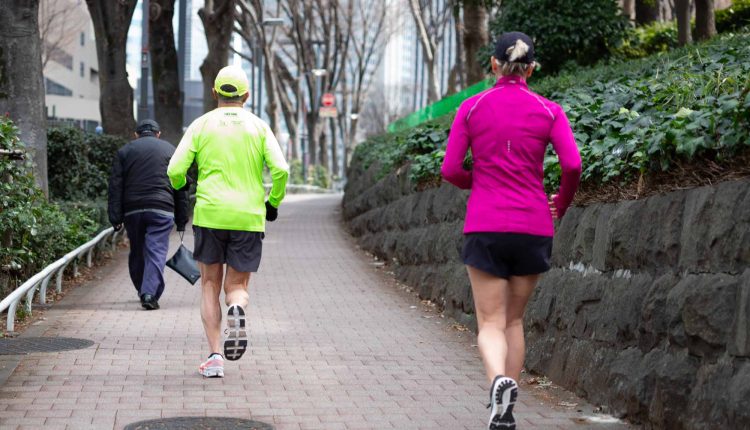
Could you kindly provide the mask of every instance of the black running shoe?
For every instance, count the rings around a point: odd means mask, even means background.
[[[488,430],[515,430],[516,426],[512,411],[518,395],[518,387],[516,381],[510,378],[498,375],[493,382],[490,394],[490,403],[491,413],[488,425]]]
[[[233,305],[229,307],[227,314],[227,335],[224,342],[224,355],[227,360],[233,361],[240,359],[247,349],[248,345],[248,340],[247,336],[245,311],[240,305]]]

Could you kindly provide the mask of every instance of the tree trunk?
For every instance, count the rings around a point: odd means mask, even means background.
[[[308,111],[306,115],[307,135],[307,147],[306,156],[310,166],[317,164],[317,149],[318,151],[317,144],[318,140],[316,137],[315,115],[313,115],[312,111]],[[316,104],[312,103],[314,109],[315,105]]]
[[[203,25],[208,47],[208,53],[200,67],[203,83],[203,99],[204,113],[216,108],[217,104],[212,95],[213,83],[219,71],[228,64],[231,38],[233,33],[235,8],[235,0],[206,0],[204,7],[199,10],[198,14]]]
[[[425,64],[427,68],[428,74],[428,98],[427,103],[430,104],[435,102],[440,99],[440,87],[438,79],[437,66],[434,56],[431,61],[425,58]]]
[[[624,0],[623,3],[623,15],[632,21],[634,19],[635,11],[634,9],[635,5],[635,0]]]
[[[636,0],[635,7],[636,25],[644,25],[656,21],[659,17],[659,10],[657,0]]]
[[[155,119],[160,125],[162,132],[162,138],[174,144],[178,143],[182,133],[183,100],[181,96],[178,66],[178,60],[172,23],[174,12],[175,0],[150,0],[149,33],[154,100]]]
[[[128,82],[126,67],[126,51],[127,35],[137,0],[122,0],[118,1],[104,0],[87,0],[87,5],[92,19],[95,32],[99,71],[100,93],[100,109],[104,133],[118,135],[127,138],[131,136],[135,128],[135,120],[133,114],[133,89]]]
[[[20,131],[20,137],[30,150],[34,166],[34,174],[37,184],[48,195],[46,122],[41,47],[38,24],[39,0],[12,0],[3,2],[0,18],[0,89],[0,114],[7,114],[13,120]]]
[[[423,65],[428,68],[428,104],[438,100],[440,93],[440,86],[438,80],[438,75],[436,69],[435,43],[430,39],[422,13],[421,5],[418,0],[410,0],[410,9],[414,18],[417,29],[417,35],[423,49]]]
[[[330,118],[329,120],[331,143],[331,167],[332,165],[331,173],[333,177],[339,177],[339,158],[337,153],[338,151],[337,126],[335,118]]]
[[[465,50],[467,74],[467,87],[481,81],[485,78],[486,74],[483,69],[482,64],[478,57],[478,53],[481,48],[489,43],[488,22],[488,15],[487,10],[482,1],[476,0],[473,0],[464,2],[464,26],[463,43]]]
[[[324,122],[319,121],[319,125],[316,129],[319,137],[318,140],[318,163],[324,167],[325,167],[327,171],[329,167],[328,163],[329,157],[328,150],[330,145],[325,130],[327,124],[328,118],[324,118]]]
[[[678,29],[678,42],[681,47],[692,42],[691,25],[691,0],[675,0],[676,13]]]
[[[278,112],[279,108],[277,88],[279,87],[276,82],[277,76],[275,65],[275,57],[272,51],[270,44],[264,44],[264,57],[266,58],[264,70],[267,103],[265,108],[270,120],[269,125],[274,134],[278,137],[279,129],[279,116]]]
[[[696,40],[706,40],[711,38],[717,34],[715,22],[715,4],[714,0],[695,0],[696,10]]]

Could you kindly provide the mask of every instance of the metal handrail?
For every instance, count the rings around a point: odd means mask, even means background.
[[[0,314],[7,309],[6,330],[11,333],[14,329],[15,319],[17,307],[22,298],[26,296],[26,310],[30,312],[35,292],[40,286],[40,304],[45,304],[47,287],[52,276],[56,275],[56,292],[62,292],[62,283],[63,273],[72,261],[74,276],[78,276],[78,259],[87,252],[86,262],[88,267],[92,267],[92,259],[95,248],[111,237],[111,249],[115,249],[117,237],[123,230],[116,232],[111,226],[101,232],[95,237],[46,267],[41,271],[30,278],[12,292],[0,302]]]

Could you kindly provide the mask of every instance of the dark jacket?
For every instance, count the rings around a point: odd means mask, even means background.
[[[183,229],[188,220],[188,184],[180,190],[174,190],[167,175],[167,167],[175,149],[170,143],[152,136],[145,136],[134,140],[121,148],[114,159],[109,184],[109,192],[108,207],[109,219],[112,225],[123,224],[124,214],[134,210],[155,209],[175,213],[175,223],[178,229]]]

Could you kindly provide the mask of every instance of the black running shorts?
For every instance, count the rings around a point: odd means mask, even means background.
[[[540,274],[549,270],[553,238],[526,234],[486,232],[488,233],[470,233],[465,235],[462,256],[463,262],[467,265],[501,278],[508,279],[512,276],[522,276]]]
[[[207,264],[226,263],[238,272],[257,272],[260,264],[262,252],[262,241],[265,233],[231,230],[225,230],[193,226],[195,242],[195,249],[193,253],[195,260]]]

